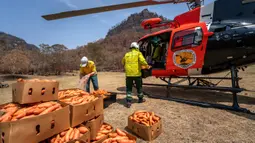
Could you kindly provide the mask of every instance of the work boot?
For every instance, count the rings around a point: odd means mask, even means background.
[[[138,103],[142,103],[146,101],[144,98],[139,98]]]
[[[127,105],[126,103],[127,108],[130,108],[132,103],[131,102],[130,100],[127,100]]]

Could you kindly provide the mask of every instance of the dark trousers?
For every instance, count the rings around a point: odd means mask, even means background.
[[[94,90],[98,90],[99,88],[98,84],[98,80],[97,75],[94,75],[90,77],[87,82],[85,86],[86,88],[86,92],[90,92],[90,81],[92,81],[93,86]]]
[[[142,77],[126,77],[126,93],[127,93],[126,97],[127,101],[132,101],[132,91],[133,83],[135,82],[136,87],[137,91],[137,94],[138,98],[143,98],[142,85]]]

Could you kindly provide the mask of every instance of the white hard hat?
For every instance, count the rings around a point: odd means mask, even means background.
[[[139,49],[139,46],[137,42],[132,42],[130,46],[130,48],[134,48]]]
[[[87,57],[83,56],[85,57],[82,57],[81,62],[81,67],[86,67],[86,66],[88,62],[88,61]]]

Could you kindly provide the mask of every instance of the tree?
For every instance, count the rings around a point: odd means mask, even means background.
[[[2,64],[3,69],[5,69],[5,71],[13,74],[16,73],[27,73],[29,68],[30,60],[29,60],[24,52],[19,50],[12,50],[12,51],[3,57],[2,60],[3,61]]]

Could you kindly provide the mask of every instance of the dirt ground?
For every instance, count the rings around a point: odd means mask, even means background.
[[[218,109],[206,108],[198,107],[166,100],[147,98],[147,102],[140,104],[136,103],[138,99],[134,96],[134,102],[131,108],[129,109],[125,107],[125,77],[124,73],[118,73],[108,72],[104,73],[99,73],[99,83],[100,88],[110,91],[118,92],[117,101],[104,110],[105,121],[111,124],[116,128],[124,129],[127,125],[127,117],[135,111],[138,110],[144,110],[153,111],[163,119],[163,133],[151,143],[167,143],[174,142],[172,143],[187,142],[215,142],[219,143],[230,142],[243,142],[248,143],[255,142],[255,115],[251,115]],[[231,105],[232,97],[230,93],[215,92],[209,91],[195,90],[185,89],[187,90],[173,88],[171,91],[171,96],[200,101],[205,101],[213,103],[219,103]],[[255,66],[249,68],[244,72],[240,70],[239,75],[243,78],[240,82],[241,87],[251,90],[255,90]],[[255,111],[255,97],[254,92],[249,92],[245,91],[238,96],[240,106]],[[78,76],[61,76],[57,77],[46,77],[44,78],[55,79],[60,82],[60,89],[71,88],[77,87],[78,81]],[[166,89],[162,87],[144,87],[144,91],[145,91],[151,94],[160,96],[165,95]],[[4,89],[0,89],[0,104],[11,101],[11,88]],[[155,78],[149,78],[143,81],[149,83],[163,83]],[[227,73],[219,73],[215,76],[223,76]],[[231,82],[223,82],[219,85],[227,85]],[[11,80],[5,82],[10,84],[16,81]],[[138,143],[143,143],[144,141],[138,138]]]

